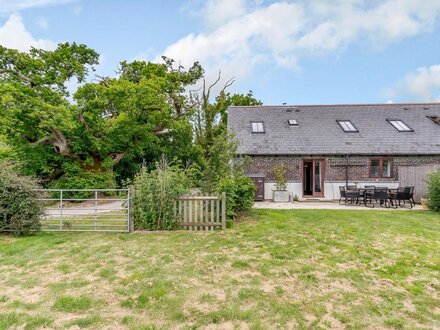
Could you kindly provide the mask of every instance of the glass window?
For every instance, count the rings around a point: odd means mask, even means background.
[[[397,119],[387,119],[387,120],[397,131],[402,132],[413,132],[413,129],[411,128],[401,120]]]
[[[370,165],[370,177],[381,178],[390,178],[392,175],[392,160],[388,159],[372,159]]]
[[[264,123],[262,122],[252,122],[252,132],[255,133],[263,133],[265,132],[264,127]]]
[[[372,161],[371,159],[371,163],[370,176],[373,177],[379,177],[380,164],[380,160],[378,159],[373,159]]]
[[[314,181],[315,188],[315,192],[322,192],[321,172],[321,161],[315,161],[315,173],[314,177],[315,183]]]
[[[298,126],[298,123],[296,119],[291,119],[289,120],[288,121],[289,125],[292,126]]]
[[[391,177],[391,164],[390,160],[382,160],[382,177]]]
[[[346,132],[358,132],[358,130],[351,121],[347,120],[337,120],[338,123],[345,133]]]

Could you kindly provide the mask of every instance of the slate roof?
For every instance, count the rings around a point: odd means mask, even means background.
[[[433,122],[426,116],[440,116],[440,103],[413,103],[411,104],[370,104],[348,105],[248,106],[232,106],[228,108],[228,127],[235,135],[239,142],[238,154],[257,155],[345,155],[349,154],[364,155],[440,155],[440,125]],[[385,119],[401,119],[415,131],[413,132],[399,132]],[[335,120],[349,120],[359,129],[359,133],[345,133]],[[251,124],[255,121],[263,121],[266,133],[251,133]],[[299,122],[297,127],[291,127],[288,123],[288,119],[295,119]]]

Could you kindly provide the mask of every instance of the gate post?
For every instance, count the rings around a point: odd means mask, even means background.
[[[130,192],[132,189],[131,185],[127,190],[127,198],[128,216],[128,232],[131,233],[134,231],[133,221],[131,213],[131,196]]]
[[[224,192],[222,192],[222,229],[225,229],[226,227],[226,193]]]
[[[63,228],[63,191],[61,188],[60,193],[60,228],[58,229],[62,230]]]

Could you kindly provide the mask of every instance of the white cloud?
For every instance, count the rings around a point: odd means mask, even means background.
[[[45,30],[47,30],[49,25],[47,19],[43,18],[40,18],[36,20],[36,24],[42,29]]]
[[[409,95],[423,101],[440,101],[440,64],[427,67],[420,67],[414,72],[408,74],[403,81],[399,84],[395,93],[400,94]]]
[[[6,22],[0,29],[0,45],[10,48],[16,49],[21,51],[25,51],[29,50],[32,46],[36,48],[40,48],[48,50],[56,49],[56,44],[52,41],[44,39],[35,39],[26,29],[20,16],[12,14]]]
[[[205,24],[210,28],[214,28],[226,23],[231,20],[240,17],[246,13],[246,0],[225,0],[221,1],[215,0],[209,0],[201,11],[200,14],[204,20]]]
[[[0,0],[0,14],[7,14],[35,7],[39,7],[55,5],[64,4],[72,2],[77,0]]]
[[[265,51],[271,50],[271,56],[277,58],[279,62],[296,63],[285,52],[290,46],[289,34],[298,33],[304,22],[302,9],[299,5],[283,3],[277,3],[265,8],[261,8],[241,17],[231,20],[209,33],[190,34],[165,49],[164,54],[179,61],[186,66],[197,60],[208,66],[217,66],[221,64],[233,64],[237,70],[244,71],[261,61],[271,59]]]
[[[381,1],[361,0],[299,0],[295,2],[275,2],[269,5],[256,1],[210,0],[200,12],[207,29],[203,32],[189,34],[167,47],[163,53],[187,66],[196,61],[200,61],[207,71],[220,69],[236,72],[235,76],[246,75],[254,66],[263,62],[272,63],[276,66],[291,69],[298,69],[298,64],[302,58],[331,53],[340,53],[354,43],[376,48],[384,47],[391,43],[426,32],[432,31],[440,14],[440,0],[415,1],[411,0],[385,0]]]

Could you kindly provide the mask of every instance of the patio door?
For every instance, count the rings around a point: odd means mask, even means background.
[[[303,195],[305,196],[324,197],[324,160],[303,160]]]

